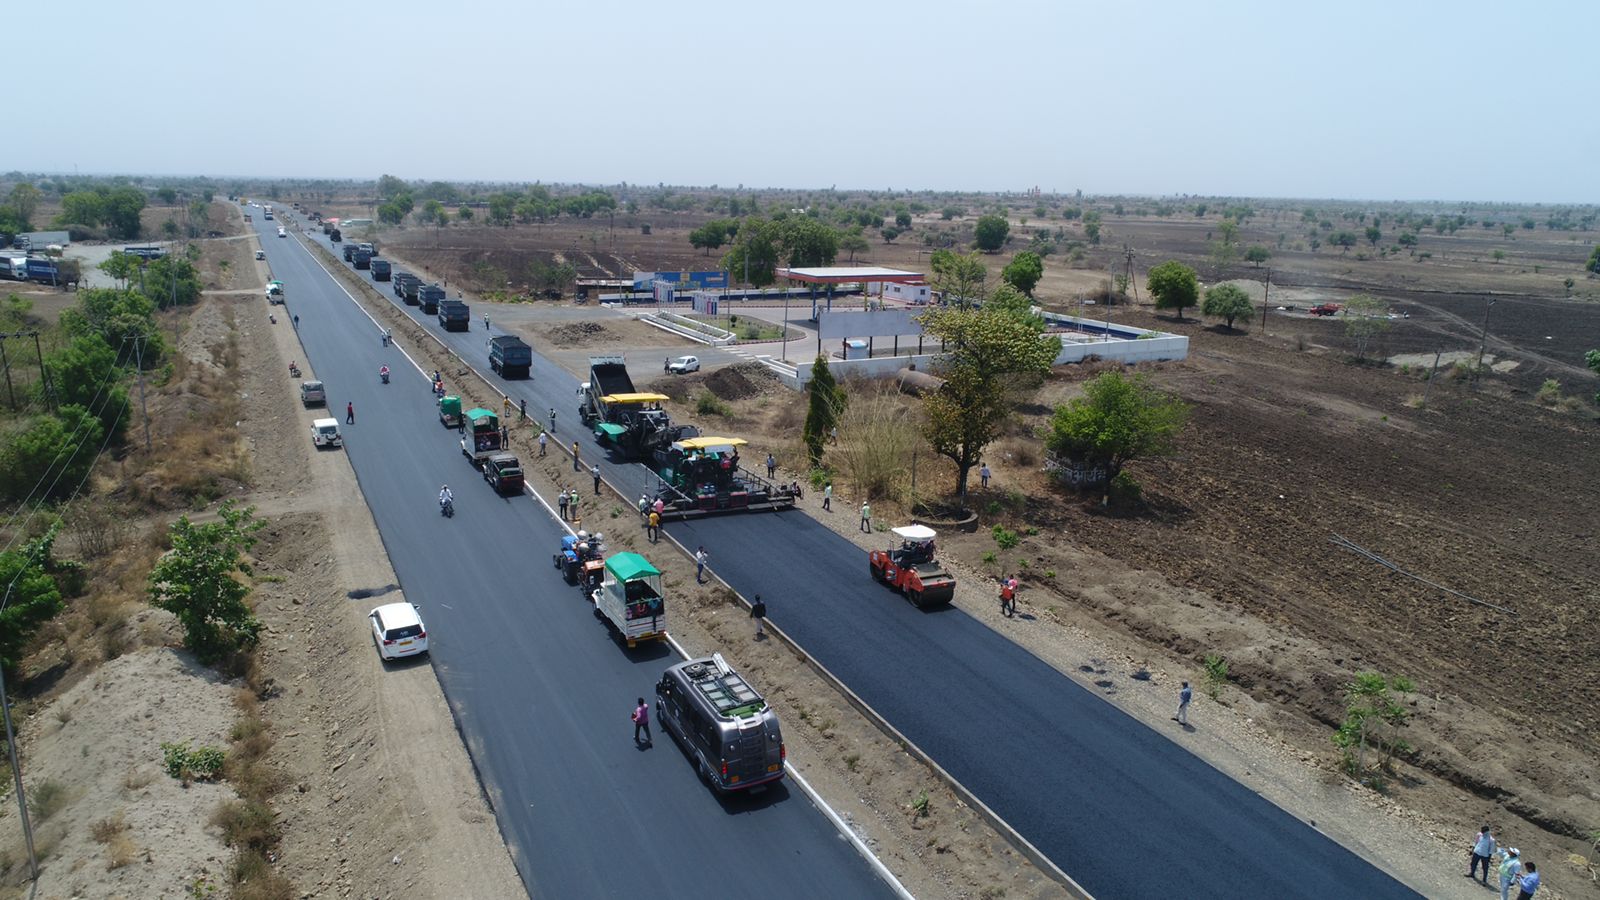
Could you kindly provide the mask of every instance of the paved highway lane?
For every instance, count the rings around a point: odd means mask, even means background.
[[[768,599],[775,622],[1096,897],[1416,897],[1415,892],[1213,768],[1161,734],[1125,715],[986,626],[954,609],[920,612],[870,579],[864,553],[798,510],[672,523],[667,529],[684,544],[712,549],[716,572],[747,596],[758,592]],[[577,437],[586,462],[599,451],[591,435],[574,428],[577,380],[536,353],[532,380],[496,383],[534,410],[557,406],[557,432],[567,444]],[[487,375],[481,309],[474,308],[473,332],[446,334],[413,307],[401,307]],[[610,480],[634,497],[648,475],[642,465],[600,461]]]
[[[408,600],[420,604],[431,635],[432,661],[491,798],[519,871],[533,896],[716,896],[727,891],[729,871],[757,870],[766,896],[890,896],[888,888],[799,791],[781,785],[751,797],[720,801],[699,781],[684,754],[658,730],[654,749],[635,750],[628,713],[674,659],[663,644],[631,652],[621,647],[549,561],[563,531],[531,497],[498,498],[460,453],[455,432],[440,427],[426,381],[394,347],[382,348],[377,327],[322,273],[303,248],[260,227],[274,275],[285,282],[289,313],[301,315],[301,337],[341,423],[346,401],[355,403],[356,424],[342,425],[352,462]],[[436,492],[447,481],[457,494],[457,516],[447,521],[437,513]],[[394,370],[391,385],[381,385],[376,371],[385,362]]]

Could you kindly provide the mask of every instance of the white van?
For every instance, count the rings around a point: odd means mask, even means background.
[[[391,660],[428,653],[428,642],[427,631],[414,604],[401,602],[389,604],[373,609],[369,614],[374,643],[382,660]]]

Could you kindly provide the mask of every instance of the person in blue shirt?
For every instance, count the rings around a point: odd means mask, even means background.
[[[1539,886],[1540,880],[1535,864],[1527,861],[1524,865],[1524,873],[1519,882],[1519,892],[1517,900],[1531,900]]]

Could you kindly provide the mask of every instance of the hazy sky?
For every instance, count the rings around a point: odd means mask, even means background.
[[[8,72],[46,112],[8,116],[0,146],[0,171],[364,177],[744,185],[1086,192],[1569,202],[1600,202],[1599,27],[1592,2],[1127,2],[795,2],[332,2],[118,2],[52,5],[40,39],[7,41]]]

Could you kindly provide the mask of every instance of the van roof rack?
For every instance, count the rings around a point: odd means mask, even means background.
[[[738,673],[734,671],[719,653],[713,656],[711,665],[698,661],[685,665],[684,672],[690,682],[706,699],[719,715],[730,718],[741,718],[759,713],[766,705],[763,699]]]

